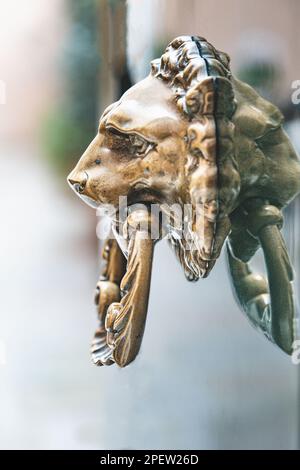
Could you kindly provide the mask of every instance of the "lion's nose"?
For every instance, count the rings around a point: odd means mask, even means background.
[[[88,178],[88,176],[86,172],[83,173],[79,175],[74,175],[71,173],[68,178],[68,181],[75,191],[81,194],[82,192],[83,194]]]

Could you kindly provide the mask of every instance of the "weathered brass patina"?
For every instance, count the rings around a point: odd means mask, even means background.
[[[219,255],[225,240],[230,273],[236,298],[252,324],[289,355],[292,351],[294,338],[294,306],[292,286],[293,273],[283,238],[280,232],[283,220],[281,210],[300,192],[300,165],[296,154],[282,127],[283,118],[278,109],[260,96],[249,86],[233,77],[230,70],[228,55],[217,50],[202,37],[184,36],[172,41],[161,58],[153,61],[150,75],[127,91],[120,100],[107,108],[101,118],[98,133],[69,176],[69,183],[84,200],[94,206],[114,207],[119,215],[119,196],[127,196],[129,205],[132,209],[124,220],[113,217],[112,233],[103,248],[104,269],[97,286],[96,302],[98,306],[100,324],[92,346],[92,357],[95,364],[99,365],[116,363],[123,367],[134,360],[139,350],[146,319],[154,243],[167,234],[189,281],[208,275]],[[263,250],[269,279],[251,273],[248,263],[260,246]],[[178,226],[178,217],[169,208],[173,205],[191,208],[185,228]],[[164,225],[150,210],[151,204],[158,204],[164,213],[168,213],[170,222]],[[159,236],[149,237],[153,225],[159,228]],[[144,203],[142,208],[133,207],[137,203]]]

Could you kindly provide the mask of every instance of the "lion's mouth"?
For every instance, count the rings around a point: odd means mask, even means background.
[[[76,183],[71,182],[73,181],[68,180],[68,182],[71,188],[80,199],[85,203],[91,207],[95,209],[98,209],[100,202],[85,194],[85,185],[83,186],[82,184]]]
[[[101,204],[100,202],[95,200],[89,196],[86,195],[86,194],[78,192],[76,192],[76,193],[81,200],[91,207],[95,209],[98,209]]]

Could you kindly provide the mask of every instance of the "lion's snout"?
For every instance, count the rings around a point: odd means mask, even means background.
[[[87,172],[76,172],[73,170],[68,177],[68,181],[73,190],[81,195],[84,191],[88,180],[88,176]]]
[[[75,168],[69,175],[67,179],[70,186],[74,191],[85,203],[94,208],[98,208],[99,204],[98,200],[91,195],[88,187],[89,176],[86,171],[79,171]]]

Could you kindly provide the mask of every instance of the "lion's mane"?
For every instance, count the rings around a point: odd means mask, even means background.
[[[172,239],[175,249],[189,279],[198,279],[205,264],[201,255],[202,246],[210,245],[213,259],[217,257],[229,230],[229,222],[228,215],[234,207],[240,188],[240,178],[235,160],[233,139],[234,129],[232,118],[236,108],[229,64],[229,55],[217,50],[201,36],[182,36],[175,39],[169,44],[161,58],[153,61],[151,71],[152,75],[168,84],[172,89],[179,110],[189,122],[186,138],[187,154],[185,168],[186,176],[189,182],[189,202],[194,208],[192,221],[190,229],[192,242],[184,239],[178,240]],[[196,223],[196,215],[200,211],[209,226],[213,224],[213,233]]]

